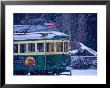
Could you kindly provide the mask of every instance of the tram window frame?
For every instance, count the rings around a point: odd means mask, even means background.
[[[63,52],[63,46],[63,42],[56,42],[56,52]],[[59,44],[62,44],[62,45],[59,46]],[[59,47],[61,46],[62,48]]]
[[[20,53],[26,53],[26,44],[20,44]],[[25,45],[25,48],[23,52],[21,52],[21,45]],[[23,49],[23,48],[22,47],[22,49]]]
[[[44,43],[37,43],[37,52],[44,52]],[[42,49],[43,47],[43,51],[39,51],[38,46],[38,44],[43,44]]]
[[[46,52],[54,52],[55,48],[54,50],[54,43],[52,42],[47,42],[46,45]],[[47,45],[48,43],[48,47]]]
[[[34,52],[35,52],[35,43],[28,43],[28,51],[29,53]],[[33,44],[33,45],[32,46],[32,44]],[[30,47],[29,48],[29,46],[30,46]]]
[[[13,48],[14,46],[14,53],[18,53],[18,44],[14,44]],[[16,51],[15,49],[15,45],[17,45]]]
[[[69,49],[68,45],[68,42],[64,42],[64,52],[68,52],[68,47]]]

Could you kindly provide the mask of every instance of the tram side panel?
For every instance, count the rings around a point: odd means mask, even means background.
[[[49,72],[61,72],[66,70],[66,66],[69,66],[70,64],[70,56],[67,54],[58,54],[56,55],[45,55],[47,56],[43,55],[35,55],[31,56],[31,58],[32,56],[35,60],[35,63],[30,62],[29,64],[26,64],[26,58],[30,57],[30,56],[26,55],[14,55],[14,75],[25,75],[29,73],[38,74],[43,74],[43,73],[45,74]],[[40,72],[42,73],[39,73]]]

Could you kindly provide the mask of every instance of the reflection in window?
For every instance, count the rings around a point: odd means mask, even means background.
[[[37,43],[37,51],[40,52],[44,52],[44,43]]]
[[[63,52],[63,42],[57,42],[56,45],[56,52]]]
[[[54,52],[54,43],[46,43],[46,52]]]
[[[14,53],[18,53],[18,44],[14,44]]]
[[[68,42],[64,42],[64,52],[67,52],[68,50]]]
[[[20,53],[25,53],[26,51],[26,44],[20,44]]]
[[[35,52],[35,44],[33,43],[29,43],[28,46],[28,52]]]

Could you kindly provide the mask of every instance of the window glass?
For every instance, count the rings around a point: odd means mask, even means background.
[[[28,46],[28,52],[35,52],[35,44],[33,43],[29,43]]]
[[[25,53],[26,51],[26,44],[20,44],[20,53]]]
[[[63,52],[63,42],[57,42],[56,45],[56,51],[59,52]]]
[[[40,52],[44,52],[44,43],[37,43],[37,51]]]
[[[46,43],[46,52],[54,52],[54,43]]]
[[[67,52],[68,50],[68,42],[64,42],[64,52]]]
[[[14,53],[18,53],[18,44],[14,44]]]

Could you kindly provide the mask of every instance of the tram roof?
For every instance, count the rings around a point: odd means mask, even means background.
[[[49,31],[42,31],[40,32],[25,33],[14,33],[14,39],[15,41],[20,40],[51,40],[64,39],[68,39],[69,37],[69,36],[61,32],[51,31],[47,32]]]

